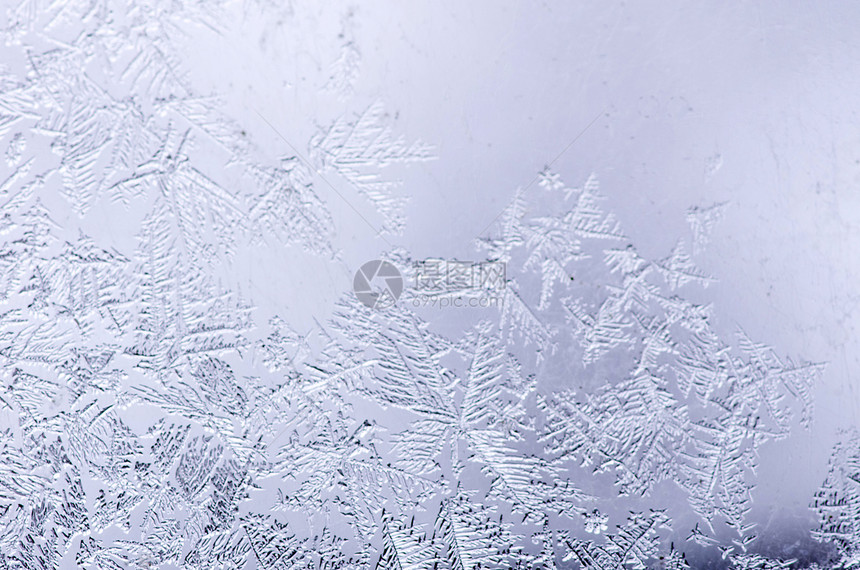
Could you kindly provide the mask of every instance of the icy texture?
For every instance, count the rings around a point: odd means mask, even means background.
[[[507,281],[497,310],[482,312],[480,321],[451,319],[457,333],[440,333],[429,309],[413,309],[416,293],[407,291],[395,307],[372,312],[345,289],[332,317],[307,331],[257,310],[260,299],[219,278],[242,248],[277,241],[326,260],[338,259],[331,205],[316,191],[323,176],[337,176],[368,202],[390,235],[404,229],[403,197],[385,167],[430,159],[433,149],[395,134],[381,102],[320,129],[302,153],[268,160],[216,98],[196,94],[172,43],[189,21],[217,30],[223,23],[216,4],[164,2],[149,6],[25,2],[9,9],[3,51],[10,63],[0,79],[0,135],[5,146],[0,195],[0,371],[0,568],[512,568],[692,568],[679,537],[718,551],[731,569],[788,568],[792,563],[755,553],[755,525],[748,517],[760,448],[812,421],[812,389],[822,365],[789,360],[740,331],[727,339],[711,321],[716,308],[690,300],[712,281],[694,262],[725,205],[690,209],[691,234],[659,260],[645,259],[603,205],[596,175],[574,188],[547,168],[534,189],[520,189],[488,235],[478,241],[474,256],[507,263]],[[822,516],[816,538],[835,544],[845,568],[858,561],[858,439],[851,435],[835,452],[830,472],[813,506]],[[350,11],[342,18],[341,49],[325,85],[343,98],[351,95],[361,63]],[[128,247],[107,232],[87,236],[87,220],[120,216]],[[411,279],[417,259],[394,248],[387,255]],[[435,296],[481,296],[487,291],[449,289]],[[670,505],[658,504],[666,489],[685,498]],[[673,528],[672,519],[695,520],[693,528]]]

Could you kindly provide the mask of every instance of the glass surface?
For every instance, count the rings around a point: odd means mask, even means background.
[[[857,110],[860,6],[846,2],[791,3],[459,2],[8,0],[0,12],[0,568],[351,568],[828,569],[860,567],[860,482],[858,281],[860,264],[860,133]]]

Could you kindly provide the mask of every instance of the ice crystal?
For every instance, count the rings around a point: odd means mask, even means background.
[[[788,568],[791,563],[754,553],[755,527],[749,520],[760,449],[812,421],[812,392],[822,365],[790,360],[741,332],[728,337],[711,316],[720,309],[696,300],[713,279],[697,267],[687,240],[653,260],[643,255],[608,208],[595,175],[572,187],[549,167],[540,172],[535,194],[521,187],[474,254],[506,268],[498,289],[446,290],[428,297],[498,294],[498,304],[475,321],[432,319],[411,290],[394,306],[372,311],[345,290],[329,319],[300,326],[225,277],[251,248],[292,245],[313,258],[340,261],[332,213],[316,186],[346,183],[365,199],[392,234],[405,228],[404,194],[386,167],[432,159],[431,146],[397,135],[382,101],[320,129],[308,144],[310,163],[294,148],[267,158],[218,96],[199,94],[177,43],[194,22],[220,35],[229,7],[216,2],[56,2],[43,5],[26,0],[7,7],[3,51],[15,65],[0,71],[0,137],[4,142],[0,206],[0,568],[415,568],[688,568],[684,546],[670,542],[672,516],[696,521],[688,540],[719,551],[733,568]],[[857,436],[849,436],[835,451],[829,474],[813,505],[821,519],[814,537],[836,544],[845,568],[858,560]],[[325,83],[345,99],[355,88],[361,54],[352,10],[343,19],[339,54]],[[723,210],[721,205],[689,211],[693,254],[700,252]],[[409,277],[421,261],[395,249],[386,255]],[[654,503],[662,488],[677,492],[686,500],[665,509]],[[627,515],[615,506],[629,502],[643,505]],[[224,160],[201,160],[209,152]]]

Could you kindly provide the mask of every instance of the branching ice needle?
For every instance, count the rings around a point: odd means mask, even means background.
[[[306,166],[317,174],[321,180],[335,192],[365,223],[369,227],[375,232],[375,234],[392,247],[394,247],[377,228],[366,219],[356,207],[339,192],[331,182],[323,175],[321,170],[313,166],[308,159],[303,156],[298,150],[275,126],[258,111],[254,111],[290,148],[294,152],[296,157],[306,164]]]

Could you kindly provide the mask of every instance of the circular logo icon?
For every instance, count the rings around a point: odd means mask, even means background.
[[[358,299],[367,306],[373,309],[384,309],[393,305],[402,293],[403,287],[403,278],[398,269],[392,263],[382,260],[372,260],[362,265],[356,273],[354,279],[354,291]]]

